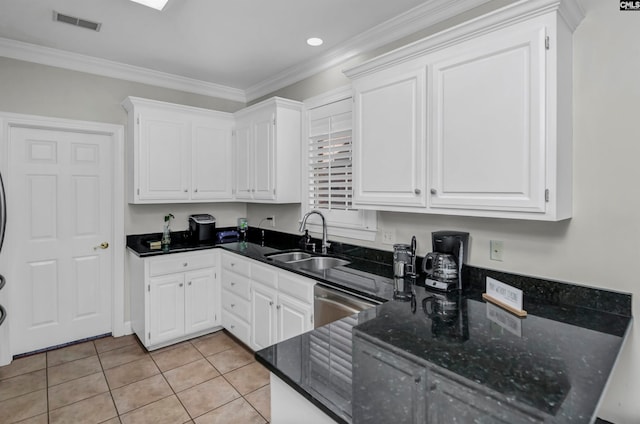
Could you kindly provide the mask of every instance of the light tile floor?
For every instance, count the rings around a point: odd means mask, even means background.
[[[148,353],[139,343],[135,336],[107,337],[21,358],[0,369],[0,423],[47,424],[97,423],[114,424],[146,423],[161,424],[193,423],[200,424],[257,424],[270,422],[270,399],[269,372],[253,358],[253,353],[222,331]]]

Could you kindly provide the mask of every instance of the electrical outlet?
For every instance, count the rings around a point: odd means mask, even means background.
[[[395,244],[396,235],[395,234],[395,230],[384,230],[382,233],[382,243],[385,244]]]
[[[267,219],[271,221],[271,225],[274,229],[276,225],[275,222],[275,216],[271,215],[273,216],[269,216]]]
[[[490,240],[490,259],[496,261],[503,261],[504,246],[504,242],[503,241],[495,240]]]

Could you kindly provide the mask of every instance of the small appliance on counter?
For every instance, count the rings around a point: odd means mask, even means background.
[[[432,233],[432,240],[433,252],[428,253],[424,258],[422,270],[426,275],[425,286],[439,290],[450,291],[462,288],[461,284],[462,266],[466,262],[468,254],[468,247],[469,233],[453,231],[438,231]]]
[[[413,300],[415,295],[413,287],[415,280],[416,237],[412,236],[411,245],[407,244],[393,244],[393,250],[394,291],[393,298],[401,300]]]
[[[216,220],[212,215],[206,214],[195,214],[189,216],[188,220],[189,222],[189,229],[191,236],[193,242],[201,244],[215,243],[216,239]]]
[[[226,243],[237,242],[239,239],[239,235],[238,231],[234,230],[225,230],[217,233],[217,243],[222,244]]]

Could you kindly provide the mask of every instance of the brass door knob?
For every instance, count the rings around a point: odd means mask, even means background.
[[[107,242],[103,242],[99,245],[94,247],[94,250],[101,249],[107,249],[109,247],[109,243]]]

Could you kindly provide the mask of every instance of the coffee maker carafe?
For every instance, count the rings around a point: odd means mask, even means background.
[[[462,288],[461,283],[461,276],[462,264],[466,262],[467,256],[469,233],[453,231],[438,231],[432,233],[432,240],[433,252],[428,253],[423,260],[423,271],[426,275],[425,286],[446,291],[450,291]]]

